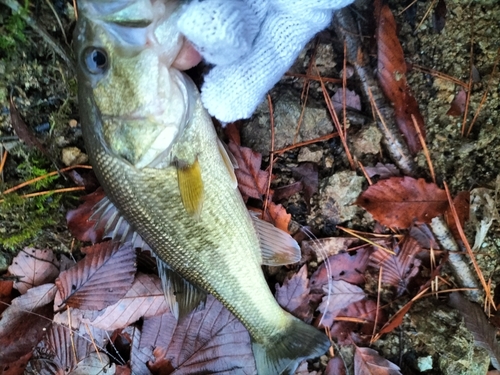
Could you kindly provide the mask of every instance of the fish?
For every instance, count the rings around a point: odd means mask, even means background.
[[[166,298],[173,313],[181,319],[191,311],[202,307],[207,293],[211,294],[239,319],[249,332],[257,371],[259,375],[293,374],[302,360],[318,357],[328,350],[330,342],[326,335],[282,309],[272,295],[262,270],[262,265],[278,265],[298,262],[301,250],[291,236],[249,213],[237,187],[234,160],[218,138],[211,119],[201,102],[198,90],[188,76],[174,67],[176,58],[187,44],[175,25],[181,4],[177,1],[161,0],[79,0],[78,17],[74,35],[74,48],[77,65],[78,94],[80,118],[85,146],[95,173],[107,196],[96,208],[93,217],[106,223],[106,233],[112,238],[151,251],[156,258]]]

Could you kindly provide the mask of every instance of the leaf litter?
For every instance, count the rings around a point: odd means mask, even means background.
[[[100,264],[87,261],[94,256],[106,264],[120,249],[106,250],[106,244],[89,250],[84,258],[67,271],[62,259],[47,250],[32,249],[38,253],[48,252],[50,261],[46,262],[42,256],[18,258],[9,270],[12,280],[0,280],[0,301],[9,304],[0,320],[0,339],[14,339],[7,325],[26,330],[22,323],[30,322],[35,342],[43,331],[45,313],[48,323],[54,317],[54,322],[32,354],[29,345],[14,345],[12,350],[19,355],[25,351],[24,364],[34,355],[31,365],[48,355],[58,368],[78,373],[96,373],[106,367],[111,359],[115,364],[107,372],[130,371],[140,373],[187,373],[191,371],[224,371],[224,356],[217,351],[226,348],[212,329],[207,336],[198,336],[207,321],[211,327],[234,326],[238,321],[216,306],[194,313],[188,325],[184,320],[178,327],[173,321],[164,302],[159,280],[155,275],[138,272],[131,262],[133,252],[128,250],[125,262],[129,267],[121,290],[109,301],[110,305],[99,311],[79,309],[100,307],[99,296],[87,301],[77,294],[90,284]],[[376,233],[395,234],[393,241],[385,240],[383,245],[392,249],[396,255],[388,254],[377,247],[354,238],[336,239],[326,255],[314,254],[319,245],[313,240],[307,265],[287,271],[282,283],[276,285],[276,296],[282,305],[302,318],[323,325],[339,345],[368,345],[383,324],[393,324],[387,332],[407,323],[404,313],[413,310],[415,290],[438,277],[440,289],[455,282],[440,271],[447,257],[440,257],[445,250],[423,229],[435,217],[445,216],[452,233],[455,227],[438,186],[412,177],[399,177],[400,171],[386,160],[374,157],[366,168],[367,174],[376,179],[373,189],[367,188],[358,201],[379,222],[372,225]],[[323,162],[300,164],[306,170],[292,176],[296,181],[286,186],[282,197],[278,196],[279,187],[267,192],[268,180],[275,178],[269,171],[261,168],[262,156],[240,146],[239,136],[231,141],[239,147],[237,161],[242,168],[240,187],[245,195],[270,206],[262,215],[288,230],[291,218],[283,206],[271,203],[281,201],[286,207],[296,193],[303,193],[305,206],[316,204],[314,196],[324,177],[321,167]],[[403,90],[404,95],[392,99],[398,123],[407,126],[406,139],[418,145],[407,117],[415,112],[415,104],[409,98],[410,75],[403,57],[389,54],[399,51],[395,25],[386,8],[382,12],[384,25],[378,25],[379,63],[384,64],[384,69],[397,62],[393,71],[382,78],[392,91]],[[395,365],[372,349],[356,346],[351,363],[336,355],[326,363],[326,373],[342,373],[347,367],[355,373],[399,374],[401,370]],[[470,308],[465,299],[454,303],[464,314],[465,320],[478,343],[489,351],[495,365],[497,344],[485,314]],[[484,212],[475,212],[471,219],[477,226],[478,239],[474,248],[480,250],[488,241],[488,233],[497,217],[494,193],[489,190]],[[75,237],[85,241],[100,242],[103,235],[88,218],[94,203],[89,203],[85,215],[79,212],[67,222],[76,232]],[[252,373],[253,358],[248,343],[234,341],[245,332],[236,330],[239,334],[227,333],[227,338],[244,358],[235,368],[244,369],[242,373]],[[51,295],[47,303],[45,297],[40,297],[41,306],[26,304],[19,320],[13,320],[11,308],[28,296],[49,291]],[[189,348],[195,358],[202,353],[210,360],[202,367],[185,360],[178,343],[189,337],[196,337]],[[454,199],[461,225],[467,224],[468,200],[470,193],[466,191]],[[440,0],[435,12],[434,30],[446,29],[457,13],[449,12],[445,23],[442,9],[445,2]],[[104,347],[108,342],[117,347],[120,340],[129,343],[125,351],[131,359],[130,365]],[[342,106],[357,107],[354,91],[346,90],[346,104],[340,94],[333,101]],[[387,317],[395,305],[402,308],[391,322]],[[76,272],[78,267],[87,268],[94,263],[94,271],[87,273]],[[322,372],[309,372],[307,364],[301,364],[298,373],[309,374]],[[377,292],[374,280],[379,275],[384,288]],[[436,269],[429,263],[434,250],[438,256]],[[43,311],[37,319],[28,319],[29,311]],[[70,308],[54,315],[54,311],[61,308],[64,299]],[[96,286],[97,296],[106,290],[104,283]],[[365,217],[363,222],[352,221],[353,226],[374,222]],[[56,353],[55,345],[74,348]],[[83,338],[94,338],[98,351]],[[50,284],[59,275],[59,289]],[[112,273],[119,267],[110,265],[106,272]],[[97,251],[107,254],[104,258],[96,257]],[[465,110],[463,101],[459,106],[459,114]],[[328,275],[325,258],[332,267]],[[12,290],[14,284],[22,297]],[[382,346],[376,348],[387,356]],[[3,348],[6,359],[11,354]],[[474,197],[483,194],[477,190]],[[474,210],[479,206],[473,201]]]

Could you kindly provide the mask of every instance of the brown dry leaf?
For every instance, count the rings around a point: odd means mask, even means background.
[[[9,280],[0,280],[0,316],[4,310],[8,307],[11,302],[12,298],[13,281]]]
[[[303,182],[299,181],[288,185],[276,188],[274,190],[273,197],[272,195],[273,202],[278,202],[285,199],[288,199],[295,194],[301,192],[303,189]]]
[[[22,294],[26,293],[29,288],[40,285],[53,282],[59,274],[59,264],[54,253],[50,250],[42,250],[31,248],[24,248],[13,260],[11,266],[9,266],[8,271],[13,275],[17,276],[20,279],[14,283],[14,287]]]
[[[465,298],[458,292],[452,292],[449,297],[449,304],[460,312],[464,319],[465,324],[467,328],[472,334],[474,338],[474,344],[479,347],[484,348],[490,356],[492,365],[498,370],[500,370],[500,346],[498,341],[497,341],[495,328],[489,323],[485,314],[480,306],[471,302]]]
[[[170,360],[169,365],[176,369],[175,375],[203,374],[255,374],[255,364],[250,342],[249,334],[242,324],[218,301],[213,297],[209,295],[204,310],[193,313],[180,321],[174,332],[166,353],[165,358]],[[165,334],[170,335],[169,331],[173,327],[168,327]]]
[[[240,146],[230,140],[228,147],[231,152],[237,161],[238,167],[235,172],[238,182],[239,189],[245,201],[250,197],[261,200],[263,195],[265,194],[268,186],[269,177],[268,173],[260,169],[261,165],[262,157],[260,153],[255,152],[249,148]]]
[[[362,347],[356,347],[354,358],[354,375],[402,375],[398,366],[380,356],[377,351],[370,348]]]
[[[43,373],[54,371],[54,369],[61,373],[71,372],[81,360],[87,358],[94,349],[91,341],[76,334],[71,335],[71,330],[67,327],[56,324],[53,324],[46,334],[44,338],[38,345],[32,362],[37,369]],[[107,357],[105,353],[101,353],[103,357]]]
[[[8,364],[0,364],[0,375],[21,375],[25,374],[25,371],[26,367],[32,356],[32,355],[31,351],[25,355],[21,357],[16,361]]]
[[[287,213],[286,209],[280,204],[276,204],[270,201],[268,203],[267,210],[264,216],[264,220],[270,222],[276,227],[288,233],[288,229],[291,219],[291,214]]]
[[[450,107],[446,114],[450,116],[462,116],[464,112],[466,103],[466,99],[467,97],[466,93],[462,88],[456,95],[450,106]]]
[[[309,323],[312,319],[312,310],[310,305],[309,305],[311,297],[310,295],[309,280],[307,276],[307,265],[303,265],[299,271],[290,278],[285,280],[282,287],[277,283],[275,296],[279,304],[286,310],[300,319]]]
[[[46,149],[29,128],[24,121],[21,116],[15,105],[12,97],[10,97],[10,106],[11,124],[20,140],[24,142],[29,148],[35,148],[43,154],[50,160],[50,155]]]
[[[406,237],[403,241],[401,245],[397,245],[394,250],[396,255],[392,255],[385,251],[378,248],[373,252],[370,258],[370,266],[379,269],[382,267],[382,274],[381,278],[383,283],[389,284],[397,288],[397,296],[402,295],[407,289],[409,281],[418,273],[421,261],[415,257],[422,249],[416,240],[410,237]]]
[[[346,89],[345,96],[346,101],[345,105],[347,109],[353,109],[361,111],[361,100],[358,94],[354,91]],[[332,103],[334,108],[337,113],[343,112],[343,94],[342,89],[338,89],[335,93],[331,98]]]
[[[40,286],[29,289],[25,294],[12,300],[11,304],[3,313],[0,320],[0,363],[5,364],[16,361],[21,357],[29,353],[40,340],[44,334],[45,330],[52,322],[53,311],[52,308],[52,302],[57,290],[54,284],[45,284]]]
[[[458,216],[461,227],[464,228],[464,224],[469,220],[470,208],[470,191],[462,191],[457,194],[453,200],[453,203]],[[445,213],[445,219],[455,239],[456,238],[460,238],[458,228],[453,215],[450,208],[448,208]]]
[[[109,241],[92,246],[93,251],[88,253],[84,259],[80,261],[73,267],[66,271],[62,272],[56,282],[62,303],[72,307],[90,310],[94,309],[100,310],[114,303],[126,294],[132,284],[136,270],[135,260],[136,253],[130,244],[120,245]]]
[[[414,301],[411,300],[408,302],[394,314],[380,330],[377,335],[381,335],[383,334],[392,332],[395,328],[399,327],[403,322],[403,319],[406,314],[410,309],[412,306]]]
[[[317,309],[323,314],[322,319],[322,326],[326,326],[330,327],[333,323],[333,321],[342,309],[346,308],[351,304],[366,298],[366,293],[359,287],[341,280],[331,280],[331,290],[329,291],[328,285],[323,286],[323,289],[326,294],[323,298],[321,303]]]
[[[396,23],[393,15],[388,5],[383,5],[379,13],[379,19],[377,24],[378,70],[378,78],[382,89],[387,98],[393,103],[396,121],[398,126],[405,138],[411,152],[415,154],[422,149],[418,135],[412,120],[412,114],[415,118],[420,132],[425,140],[425,127],[423,118],[419,110],[417,101],[412,94],[406,79],[406,73],[407,69],[402,48],[398,38]]]
[[[310,201],[313,195],[317,192],[318,188],[319,181],[318,172],[318,166],[314,163],[302,163],[297,167],[292,169],[292,174],[295,179],[299,179],[302,183],[304,190],[304,198],[305,202],[310,210]]]
[[[399,177],[401,174],[399,170],[395,165],[391,164],[383,164],[379,162],[374,166],[376,167],[370,167],[368,166],[364,168],[366,172],[370,178],[377,176],[381,179],[387,179],[391,177]]]
[[[128,291],[125,296],[112,305],[101,311],[99,316],[88,323],[94,326],[106,330],[112,330],[124,328],[142,317],[146,318],[166,313],[169,309],[165,299],[160,280],[157,276],[142,274],[138,273],[131,287]]]
[[[75,209],[67,212],[66,217],[68,228],[72,235],[77,239],[81,241],[94,243],[99,242],[102,240],[104,233],[104,225],[97,228],[95,226],[97,222],[89,220],[93,213],[94,206],[106,196],[102,188],[98,188],[95,192],[80,198],[84,202]]]
[[[409,177],[394,177],[386,180],[382,180],[371,186],[359,196],[355,203],[364,208],[373,216],[375,220],[388,227],[399,228],[408,228],[414,224],[429,223],[435,217],[444,213],[448,207],[446,192],[433,183],[428,183],[423,179],[416,179]]]

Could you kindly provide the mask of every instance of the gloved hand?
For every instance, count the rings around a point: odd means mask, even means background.
[[[349,5],[354,0],[190,0],[182,9],[178,24],[180,30],[194,46],[207,62],[215,65],[205,78],[201,96],[204,105],[211,115],[225,123],[250,117],[267,93],[291,66],[307,42],[317,33],[328,26],[332,19],[333,10]]]

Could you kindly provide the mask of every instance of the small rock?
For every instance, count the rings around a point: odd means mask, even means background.
[[[433,366],[433,363],[432,356],[426,356],[424,357],[419,357],[418,360],[418,365],[419,371],[423,372],[428,370],[432,370]]]
[[[271,95],[274,107],[275,141],[274,149],[278,150],[284,147],[300,142],[313,139],[325,135],[332,133],[333,127],[326,109],[323,104],[309,98],[308,105],[305,110],[297,137],[295,137],[297,126],[302,110],[302,106],[300,102],[300,92],[288,87],[283,87],[279,86],[273,89]],[[254,116],[242,129],[241,133],[242,143],[256,151],[263,154],[268,154],[271,149],[271,135],[269,111],[267,100],[259,105]]]
[[[88,155],[82,152],[79,148],[75,147],[67,147],[62,150],[62,162],[67,166],[68,166],[87,163],[88,161]]]
[[[344,171],[335,174],[328,178],[322,181],[320,189],[320,200],[318,204],[320,211],[312,214],[312,219],[316,219],[319,215],[323,223],[328,226],[334,226],[349,221],[362,211],[360,208],[353,204],[361,192],[364,179],[363,177],[357,176],[356,172],[350,171]]]
[[[353,154],[358,158],[366,154],[377,154],[381,152],[381,145],[380,145],[382,136],[378,128],[374,125],[367,125],[362,128],[359,132],[350,137],[350,141],[352,149]]]
[[[78,125],[78,124],[77,120],[73,119],[70,119],[68,124],[70,124],[68,125],[72,128],[76,128]]]
[[[304,148],[301,148],[297,157],[298,162],[308,162],[319,163],[322,159],[323,154],[322,150],[312,151],[311,150],[311,149],[307,147],[302,147]]]

